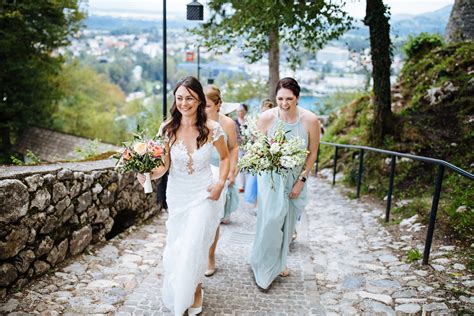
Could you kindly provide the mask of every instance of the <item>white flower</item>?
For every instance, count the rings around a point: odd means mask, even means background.
[[[280,159],[280,161],[281,165],[285,168],[290,169],[296,166],[296,160],[292,158],[294,157],[288,156],[282,156]]]
[[[135,144],[134,143],[133,149],[136,153],[140,155],[144,155],[146,152],[147,151],[147,147],[146,143],[140,142]]]
[[[270,168],[271,164],[270,160],[267,158],[263,158],[261,161],[261,168],[262,170],[266,170],[266,169]]]
[[[270,172],[275,171],[280,173],[286,170],[302,167],[306,159],[308,153],[306,149],[304,140],[299,137],[292,137],[286,138],[286,132],[280,124],[271,139],[257,130],[247,129],[247,133],[254,135],[242,146],[246,151],[243,157],[240,158],[238,163],[239,169],[253,174],[264,172]]]
[[[276,143],[271,144],[270,148],[270,152],[271,154],[275,154],[279,152],[281,149],[281,147],[279,143],[275,142]]]

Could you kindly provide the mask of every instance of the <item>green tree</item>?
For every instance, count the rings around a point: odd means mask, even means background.
[[[59,100],[55,109],[51,116],[52,123],[50,126],[56,130],[93,139],[97,139],[111,143],[119,144],[127,139],[127,132],[125,124],[116,119],[122,115],[125,110],[125,95],[117,85],[111,83],[105,74],[99,74],[91,68],[82,66],[76,61],[71,63],[65,64],[59,78],[60,84],[59,89],[64,97]]]
[[[245,80],[242,76],[237,76],[229,78],[228,76],[220,76],[215,80],[221,88],[223,94],[223,98],[225,102],[247,102],[252,99],[256,98],[260,100],[264,99],[266,95],[264,91],[265,87],[264,81],[259,78],[254,78],[254,80]]]
[[[137,99],[127,103],[124,112],[123,118],[135,124],[128,124],[129,132],[135,132],[139,128],[145,131],[145,135],[152,137],[156,135],[163,120],[162,113],[162,109],[161,96],[154,96],[142,99]]]
[[[369,26],[372,64],[372,71],[374,98],[373,97],[374,117],[371,129],[371,140],[376,145],[382,145],[385,135],[392,133],[394,128],[393,115],[391,109],[391,94],[390,79],[391,57],[391,48],[389,14],[388,9],[384,4],[382,0],[366,0],[366,15],[363,23]]]
[[[58,48],[68,45],[71,37],[79,30],[84,14],[79,8],[81,0],[58,0],[52,1],[20,0],[13,4],[3,1],[0,5],[0,133],[1,137],[0,152],[5,155],[11,148],[12,140],[22,129],[26,125],[32,122],[36,123],[47,120],[55,100],[60,97],[57,75],[61,68],[62,57],[54,52]]]
[[[294,69],[299,64],[300,60],[299,52],[303,50],[314,51],[320,48],[329,41],[338,37],[350,28],[351,18],[341,8],[342,4],[322,0],[309,2],[305,1],[271,0],[211,0],[206,2],[211,10],[211,15],[208,21],[191,31],[202,38],[202,45],[215,49],[220,48],[219,52],[228,52],[236,46],[240,46],[247,61],[251,63],[258,61],[268,54],[269,66],[269,96],[274,99],[274,93],[279,77],[280,53],[280,44],[287,48],[286,55],[287,60]]]

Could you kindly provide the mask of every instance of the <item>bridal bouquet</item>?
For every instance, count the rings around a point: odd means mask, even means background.
[[[244,156],[238,161],[238,166],[241,171],[247,172],[253,175],[265,172],[276,172],[281,174],[293,168],[303,166],[308,152],[305,147],[304,140],[299,137],[287,137],[282,125],[279,125],[273,137],[268,137],[255,129],[251,133],[255,139],[243,145],[245,152]]]
[[[164,165],[164,159],[165,151],[162,139],[158,137],[152,139],[148,139],[141,133],[136,133],[132,142],[124,143],[124,148],[120,154],[115,157],[119,159],[115,167],[115,169],[122,173],[130,171],[135,172],[142,173],[145,175],[145,179],[144,189],[145,193],[152,193],[152,189],[150,173],[154,168]]]

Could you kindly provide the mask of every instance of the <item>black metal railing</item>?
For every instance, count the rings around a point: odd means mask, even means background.
[[[329,143],[328,142],[321,142],[321,144],[335,147],[335,151],[333,163],[333,173],[332,184],[335,184],[337,168],[338,152],[338,148],[359,149],[359,168],[358,173],[356,197],[359,199],[362,180],[364,161],[364,152],[369,151],[389,155],[391,158],[389,178],[389,183],[385,216],[385,222],[389,222],[395,173],[396,161],[396,157],[403,157],[438,165],[438,171],[435,184],[431,208],[430,217],[426,239],[422,263],[426,265],[428,263],[433,236],[442,185],[445,167],[471,180],[474,180],[474,174],[468,172],[443,160],[436,159],[427,157],[401,153],[392,151],[363,146]],[[320,151],[321,146],[319,146],[317,156],[315,174],[318,172]]]

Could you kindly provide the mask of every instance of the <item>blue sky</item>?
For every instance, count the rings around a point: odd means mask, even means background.
[[[130,13],[137,12],[153,14],[159,14],[162,10],[162,0],[88,0],[89,6],[91,12],[118,12],[116,11],[125,12],[130,11]],[[390,6],[392,14],[412,14],[414,15],[434,11],[443,7],[454,3],[454,0],[384,0],[384,3]],[[167,12],[177,18],[185,18],[186,4],[192,0],[167,0]],[[347,9],[355,18],[362,18],[365,14],[365,0],[346,0],[347,4]],[[202,0],[200,2],[205,5],[206,1]]]

